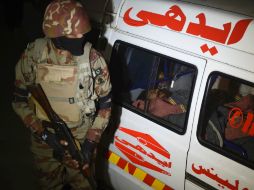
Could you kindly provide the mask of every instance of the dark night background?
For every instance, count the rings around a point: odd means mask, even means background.
[[[0,131],[0,189],[9,190],[15,190],[19,189],[32,190],[38,189],[36,180],[34,176],[34,171],[32,163],[32,157],[29,148],[29,130],[24,127],[21,122],[12,109],[11,105],[14,76],[14,67],[24,49],[26,48],[27,43],[34,40],[35,38],[43,36],[41,28],[42,18],[43,12],[49,0],[32,0],[28,1],[16,0],[11,1],[0,1],[1,42],[1,80],[1,115],[2,121]]]

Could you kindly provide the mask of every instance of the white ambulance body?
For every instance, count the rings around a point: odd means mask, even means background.
[[[209,189],[254,190],[254,57],[254,8],[253,3],[245,1],[201,1],[141,0],[121,0],[109,1],[84,1],[92,18],[100,24],[105,24],[101,34],[108,42],[104,52],[109,65],[113,87],[113,96],[114,104],[111,123],[103,135],[99,177],[102,182],[117,190],[153,189],[164,190],[169,189],[184,190]],[[164,100],[158,100],[159,92]]]

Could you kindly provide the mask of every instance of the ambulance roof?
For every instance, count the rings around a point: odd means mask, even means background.
[[[132,0],[126,0],[123,5],[117,23],[117,28],[130,34],[163,44],[170,47],[215,60],[226,63],[254,72],[253,60],[254,52],[254,17],[249,15],[254,15],[254,6],[250,6],[251,1],[244,0],[238,2],[235,0],[218,1],[220,0]],[[246,4],[241,4],[246,1]]]

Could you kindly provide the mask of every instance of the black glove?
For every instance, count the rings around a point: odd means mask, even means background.
[[[55,134],[51,132],[46,128],[44,128],[44,131],[40,134],[40,138],[50,146],[53,150],[53,157],[58,160],[61,161],[62,161],[64,155],[64,151],[65,152],[63,147],[60,143],[60,139],[58,139],[58,138]]]
[[[86,163],[90,164],[93,156],[93,154],[97,145],[97,143],[93,141],[91,141],[87,139],[85,139],[85,140],[81,146],[81,150],[85,160],[85,164]]]

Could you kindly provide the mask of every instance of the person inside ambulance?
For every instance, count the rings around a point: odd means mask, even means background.
[[[149,113],[150,113],[158,117],[165,117],[171,114],[176,114],[185,113],[186,111],[185,107],[181,102],[179,99],[180,94],[174,95],[172,93],[171,97],[169,92],[163,89],[154,89],[148,91],[147,99],[149,102]],[[144,110],[145,104],[144,97],[145,93],[143,91],[136,101],[134,101],[132,105],[140,109]]]
[[[176,79],[172,81],[165,80],[165,75],[163,72],[159,72],[158,79],[159,82],[157,88],[142,92],[135,102],[131,104],[139,109],[143,110],[147,107],[149,113],[157,117],[162,118],[167,121],[169,121],[179,126],[183,127],[185,122],[185,116],[192,84],[193,80],[193,71],[186,67],[182,66],[183,67],[179,67],[179,71],[183,69],[189,72],[185,72],[186,75],[182,75],[180,78],[174,77]],[[144,96],[147,95],[147,98]]]
[[[253,138],[249,136],[249,134],[242,131],[246,117],[248,113],[254,113],[254,95],[246,93],[242,93],[241,88],[245,85],[233,80],[226,78],[218,77],[217,82],[224,83],[212,88],[208,93],[205,117],[203,118],[207,118],[206,124],[207,122],[206,130],[205,139],[209,142],[222,148],[228,149],[228,150],[251,160],[254,160],[254,153],[253,149],[254,143]],[[232,116],[235,112],[230,112],[235,108],[241,111],[241,115],[239,111],[233,118]],[[254,89],[251,87],[252,91]]]
[[[254,143],[253,134],[251,135],[253,128],[252,130],[253,123],[250,122],[254,122],[247,119],[253,115],[254,113],[254,95],[250,94],[246,95],[241,97],[239,100],[225,104],[224,106],[228,107],[228,109],[229,109],[227,122],[225,128],[224,134],[225,136],[224,145],[229,142],[236,144],[242,148],[244,152],[244,156],[248,159],[252,161],[254,161]],[[236,109],[241,111],[237,113],[231,110],[236,110]],[[237,114],[240,113],[242,114]]]
[[[221,147],[224,147],[231,150],[236,152],[236,153],[248,158],[249,159],[254,160],[254,153],[253,149],[254,147],[254,143],[253,138],[249,136],[248,132],[243,132],[244,124],[247,118],[248,113],[254,114],[254,95],[249,94],[241,97],[230,102],[217,107],[217,108],[209,119],[206,131],[206,140],[212,143]],[[241,115],[239,111],[235,112],[230,112],[234,109],[241,110]],[[231,116],[236,113],[234,117]]]
[[[111,87],[110,78],[106,62],[100,53],[93,48],[91,44],[87,41],[86,35],[91,29],[91,27],[88,16],[83,5],[74,0],[53,0],[46,8],[42,25],[45,37],[37,39],[33,42],[29,43],[23,54],[17,64],[15,70],[16,75],[15,84],[14,99],[12,103],[14,110],[21,119],[26,127],[31,129],[31,150],[33,154],[41,189],[62,189],[65,184],[70,184],[73,189],[92,189],[88,182],[80,172],[79,168],[87,169],[92,158],[102,133],[107,126],[111,113]],[[66,123],[75,139],[80,143],[82,153],[86,159],[86,163],[82,166],[75,160],[63,148],[69,144],[67,142],[57,138],[56,132],[50,127],[51,125],[43,109],[35,103],[31,97],[28,87],[34,84],[40,84],[48,99],[52,108]]]

